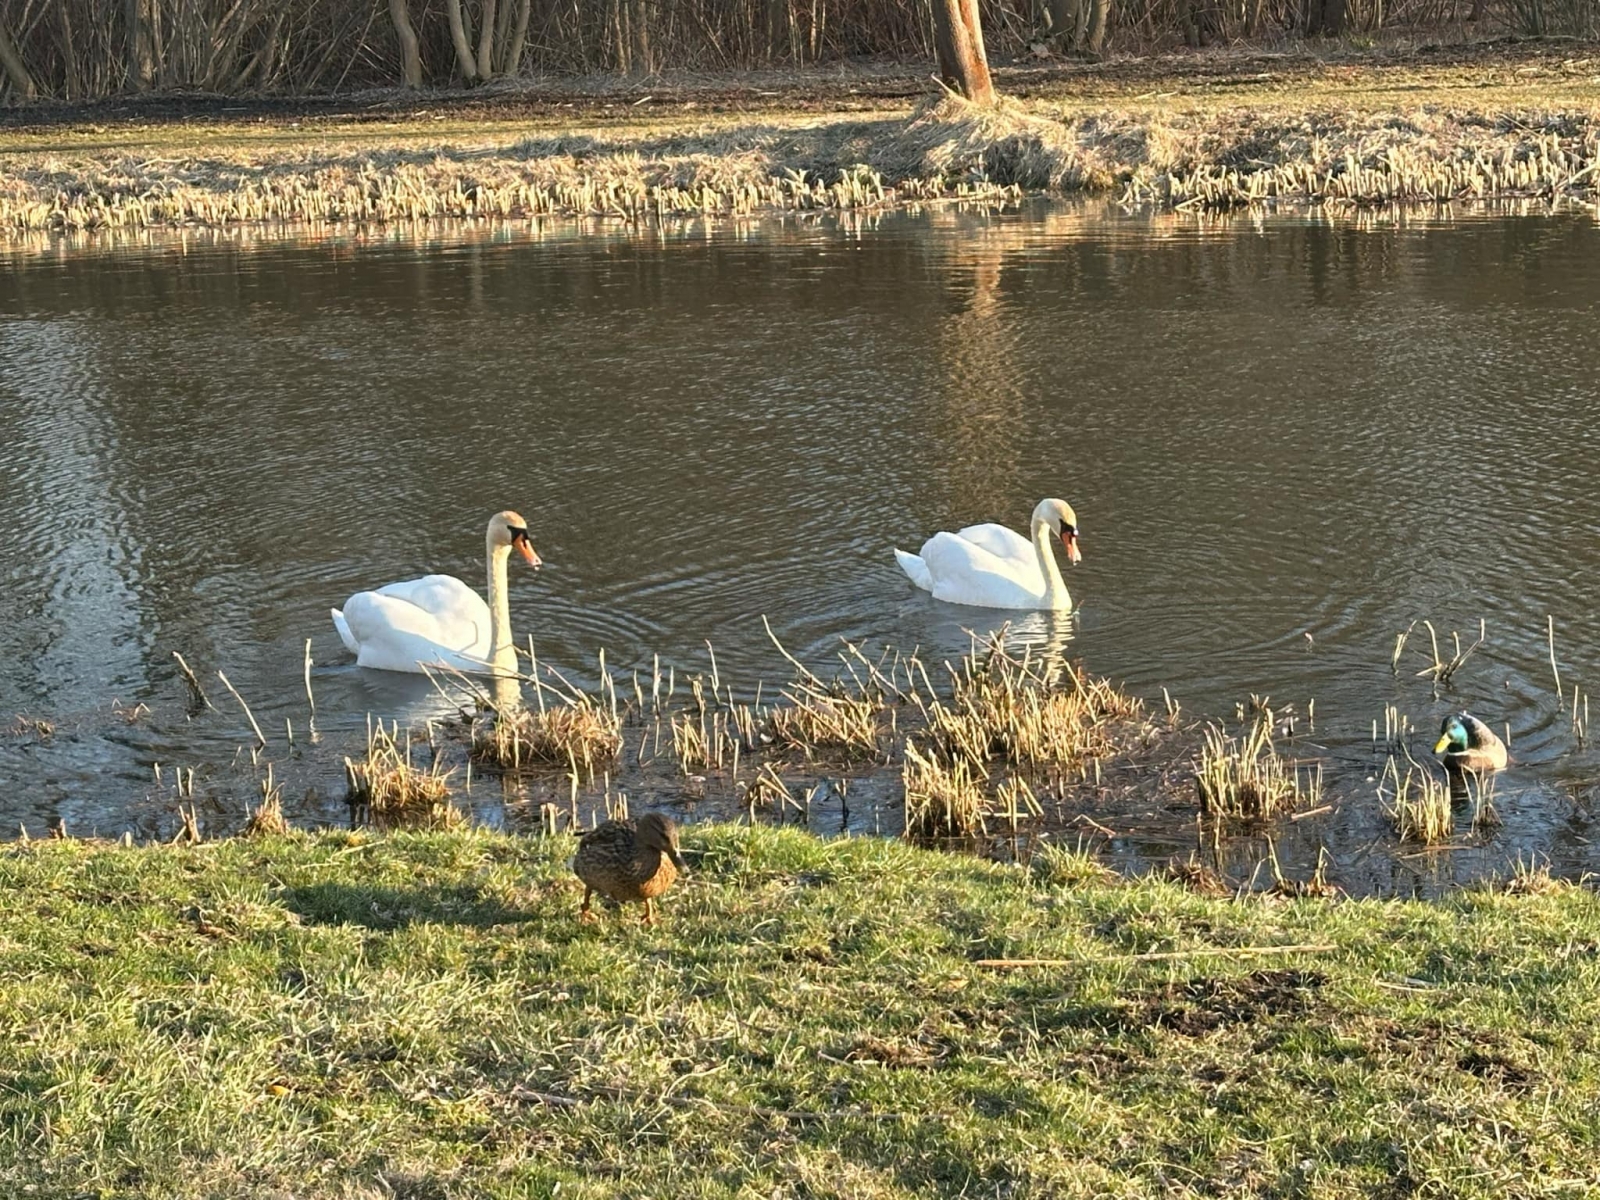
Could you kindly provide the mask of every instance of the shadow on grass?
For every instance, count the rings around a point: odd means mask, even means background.
[[[485,928],[497,925],[528,920],[531,915],[484,894],[480,889],[468,886],[450,886],[423,890],[330,883],[288,888],[282,896],[283,905],[309,923],[328,925],[353,924],[377,930],[390,930],[421,923],[466,925]]]

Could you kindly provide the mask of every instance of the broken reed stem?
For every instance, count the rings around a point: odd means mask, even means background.
[[[661,1103],[684,1108],[707,1109],[772,1119],[831,1121],[837,1119],[855,1119],[877,1121],[910,1121],[913,1114],[897,1112],[871,1112],[848,1109],[831,1109],[824,1111],[790,1110],[717,1102],[705,1098],[670,1095],[660,1095],[648,1098],[651,1103]],[[529,1101],[553,1107],[573,1108],[602,1099],[643,1101],[647,1097],[618,1088],[599,1087],[592,1096],[574,1097],[528,1089],[518,1086],[508,1093],[512,1099]],[[925,1119],[931,1114],[918,1114],[918,1119]]]
[[[223,672],[219,669],[217,676],[239,704],[258,740],[259,748],[266,748],[267,742],[248,705]]]
[[[1032,967],[1066,967],[1124,962],[1170,961],[1196,957],[1243,957],[1291,954],[1329,953],[1340,949],[1336,944],[1315,943],[1287,945],[1240,947],[1205,947],[1179,951],[1139,953],[1067,959],[1030,958],[1026,959],[982,959],[973,961],[973,966],[1000,969],[1012,969]]]
[[[190,690],[192,700],[197,704],[216,712],[215,706],[211,703],[194,671],[190,668],[181,653],[174,651],[173,655]]]
[[[1549,656],[1558,702],[1558,711],[1564,708],[1565,704],[1562,686],[1558,669],[1554,643],[1554,634],[1553,615],[1547,615],[1547,637]]]
[[[313,663],[311,651],[312,640],[308,637],[305,642],[303,670],[304,684],[308,702],[309,712],[309,737],[314,743],[317,739],[317,733],[315,723],[316,711],[311,679],[311,674]]]

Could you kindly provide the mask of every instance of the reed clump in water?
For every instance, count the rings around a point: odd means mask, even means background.
[[[980,764],[997,757],[1019,767],[1081,766],[1085,760],[1112,752],[1110,722],[1138,717],[1144,706],[1104,680],[1089,680],[1078,670],[1025,652],[1020,658],[1008,653],[998,632],[979,650],[976,646],[949,670],[952,683],[950,702],[918,697],[937,748],[947,756],[960,756]]]
[[[781,748],[801,750],[807,758],[827,753],[853,759],[869,759],[877,757],[880,751],[882,701],[868,696],[833,693],[798,683],[782,695],[791,703],[772,707],[769,719],[770,734],[774,743]]]
[[[942,762],[937,754],[924,755],[910,738],[906,740],[902,774],[905,810],[905,829],[908,837],[926,839],[966,836],[980,829],[989,803],[986,787],[987,777],[978,765],[965,758]]]
[[[379,823],[417,825],[429,828],[450,828],[460,824],[465,818],[450,802],[448,781],[452,771],[442,769],[436,756],[431,755],[428,767],[419,767],[412,762],[412,743],[408,733],[402,746],[398,728],[386,728],[380,723],[369,725],[365,758],[358,761],[346,756],[347,788],[346,799],[352,808]]]
[[[290,829],[289,824],[282,811],[282,786],[274,783],[272,767],[268,763],[268,772],[261,785],[262,798],[260,802],[249,810],[243,833],[249,837],[269,837],[286,835]]]
[[[1194,777],[1203,813],[1242,820],[1270,820],[1316,802],[1321,797],[1321,769],[1303,773],[1275,750],[1272,738],[1272,714],[1264,709],[1242,736],[1229,735],[1214,724],[1208,727]]]
[[[1380,796],[1386,783],[1390,792],[1385,811],[1401,840],[1431,845],[1447,842],[1454,833],[1452,801],[1449,784],[1419,765],[1408,766],[1403,777],[1395,759],[1388,759],[1380,786]]]
[[[619,760],[622,746],[621,719],[614,705],[575,692],[560,702],[534,710],[512,709],[495,713],[474,725],[472,757],[503,770],[513,771],[539,764],[566,766],[592,780]]]
[[[1092,680],[1055,656],[1026,650],[1019,657],[1005,649],[1003,629],[977,644],[955,664],[946,664],[951,686],[948,699],[939,697],[918,664],[906,693],[926,722],[926,751],[907,739],[905,747],[906,830],[913,837],[967,835],[984,831],[996,819],[1016,830],[1024,820],[1038,817],[1044,811],[1029,781],[1044,776],[1062,789],[1070,772],[1086,778],[1091,767],[1118,749],[1118,730],[1144,714],[1143,705],[1104,680]],[[991,792],[989,781],[994,770],[1004,775]]]

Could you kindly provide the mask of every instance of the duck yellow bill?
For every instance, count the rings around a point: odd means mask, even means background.
[[[1438,754],[1444,752],[1450,743],[1450,737],[1446,735],[1441,737],[1434,747],[1434,753]]]

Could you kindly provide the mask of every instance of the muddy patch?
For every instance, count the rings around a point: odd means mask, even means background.
[[[1286,969],[1258,971],[1243,977],[1202,977],[1168,985],[1147,1005],[1145,1025],[1168,1029],[1185,1036],[1200,1036],[1231,1025],[1254,1022],[1283,1015],[1302,1015],[1314,1007],[1328,976],[1318,971]]]

